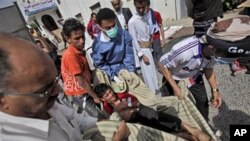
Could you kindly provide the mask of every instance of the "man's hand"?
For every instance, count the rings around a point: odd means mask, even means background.
[[[222,99],[220,93],[218,92],[213,92],[212,96],[211,103],[215,108],[219,108],[220,107],[222,103]]]
[[[95,97],[94,100],[95,103],[100,104],[101,102],[100,98],[99,97]]]
[[[121,111],[128,108],[128,103],[125,101],[121,101],[119,104],[114,107],[114,111],[120,112]]]
[[[142,58],[145,64],[148,65],[150,64],[148,57],[145,55],[143,55]]]
[[[161,41],[161,47],[164,47],[165,43],[166,44],[164,39],[162,40]]]
[[[173,89],[175,97],[176,96],[180,99],[182,99],[183,98],[181,92],[181,90],[179,86],[178,86],[174,88]]]
[[[129,135],[130,135],[130,131],[128,127],[125,122],[126,121],[121,121],[121,122],[117,130],[114,134],[112,140],[113,141],[120,141],[127,140]]]

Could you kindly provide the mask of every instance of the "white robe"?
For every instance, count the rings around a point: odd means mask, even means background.
[[[157,74],[156,69],[151,51],[151,49],[149,48],[141,48],[139,45],[139,41],[143,41],[145,42],[150,40],[150,36],[149,25],[147,22],[147,18],[146,20],[145,17],[139,16],[137,12],[129,21],[128,26],[129,32],[131,35],[133,39],[133,44],[135,57],[136,67],[141,67],[141,69],[144,81],[147,86],[155,93],[157,91],[159,87],[158,86]],[[142,59],[140,61],[139,58],[143,55],[144,55],[148,57],[150,64],[148,65],[146,65]]]

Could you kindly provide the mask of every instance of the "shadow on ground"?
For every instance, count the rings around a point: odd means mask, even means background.
[[[222,133],[221,140],[224,141],[229,141],[230,139],[230,125],[234,125],[236,124],[241,125],[250,124],[250,116],[244,112],[239,110],[232,110],[228,108],[227,104],[223,100],[222,106],[219,110],[219,114],[212,119],[214,123],[216,129],[221,131],[225,131]]]

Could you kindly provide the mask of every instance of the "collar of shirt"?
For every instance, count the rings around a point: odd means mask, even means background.
[[[103,32],[105,31],[101,31],[100,40],[100,41],[105,42],[110,42],[111,39]]]
[[[142,16],[137,12],[136,11],[135,16],[137,19],[143,19],[144,16]]]
[[[68,48],[69,51],[73,53],[80,54],[81,54],[81,51],[80,51],[72,45],[69,45]]]
[[[25,135],[39,135],[39,137],[44,139],[48,139],[49,127],[49,120],[44,120],[31,118],[19,117],[0,112],[0,124],[4,126],[0,127],[0,132],[2,127],[5,130],[7,130],[6,133],[13,133],[17,134],[19,133]],[[5,133],[0,133],[1,134],[3,135]]]

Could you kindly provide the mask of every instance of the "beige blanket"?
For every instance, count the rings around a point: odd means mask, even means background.
[[[155,109],[172,115],[177,116],[183,121],[193,127],[200,129],[208,134],[215,140],[216,139],[212,131],[205,120],[188,97],[187,96],[189,92],[186,87],[186,81],[179,82],[182,90],[182,94],[184,95],[184,99],[180,100],[174,96],[166,97],[158,97],[152,92],[147,87],[136,74],[129,72],[125,70],[121,70],[119,74],[119,79],[123,80],[126,85],[126,90],[128,90],[130,94],[134,95],[142,104],[146,105]],[[137,124],[128,123],[128,126],[131,131],[129,138],[129,140],[148,141],[178,141],[185,140],[181,138],[174,135],[145,126]],[[118,127],[120,121],[115,121],[113,120],[107,121],[98,122],[96,127],[91,128],[84,132],[83,139],[90,139],[99,141],[104,140],[111,140],[114,132]],[[103,83],[112,84],[105,76],[106,74],[100,71],[97,71],[97,78],[99,83]]]

